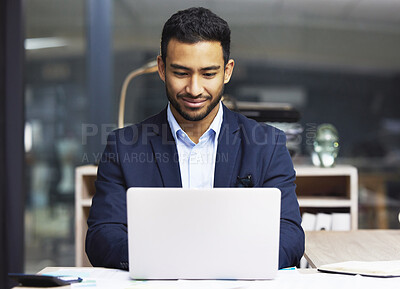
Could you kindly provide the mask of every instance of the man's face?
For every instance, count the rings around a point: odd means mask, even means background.
[[[201,121],[208,118],[213,119],[218,111],[220,98],[221,99],[225,83],[229,82],[234,64],[231,59],[225,67],[224,63],[222,47],[219,42],[213,41],[204,41],[193,44],[189,44],[180,42],[172,38],[168,44],[166,61],[165,65],[160,57],[158,57],[159,72],[161,79],[165,82],[167,95],[170,102],[172,112],[179,122],[182,118],[188,121]]]

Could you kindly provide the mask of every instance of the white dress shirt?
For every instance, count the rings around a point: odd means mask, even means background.
[[[198,144],[194,143],[182,129],[171,112],[170,103],[168,104],[167,113],[167,118],[174,138],[176,143],[179,161],[179,164],[181,175],[182,188],[212,188],[214,183],[214,179],[215,163],[218,144],[218,138],[220,131],[223,118],[223,109],[220,101],[218,112],[210,126],[204,134],[200,138]]]

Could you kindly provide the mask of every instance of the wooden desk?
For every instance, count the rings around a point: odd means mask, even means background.
[[[316,268],[322,265],[332,263],[348,261],[375,261],[400,260],[400,230],[357,230],[355,231],[310,231],[306,232],[306,241],[305,256],[311,267]]]

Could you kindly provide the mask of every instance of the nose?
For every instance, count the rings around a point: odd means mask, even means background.
[[[194,75],[190,78],[190,79],[186,87],[186,93],[187,93],[195,97],[200,95],[203,94],[204,90],[201,79],[198,76]]]

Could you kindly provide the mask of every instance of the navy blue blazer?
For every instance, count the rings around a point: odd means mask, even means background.
[[[88,230],[86,238],[86,252],[92,265],[115,268],[128,269],[127,215],[126,202],[126,190],[130,187],[182,187],[177,150],[167,119],[166,108],[158,114],[149,118],[138,124],[114,131],[108,137],[107,144],[99,164],[96,183],[96,192],[93,199],[88,220]],[[239,186],[276,187],[281,190],[281,214],[279,264],[280,268],[297,265],[304,252],[304,233],[302,229],[298,202],[295,193],[295,173],[291,158],[286,147],[286,138],[283,132],[270,126],[251,120],[240,114],[231,111],[224,106],[223,120],[218,142],[217,155],[215,168],[214,187],[235,187]],[[245,179],[251,174],[251,182]]]

